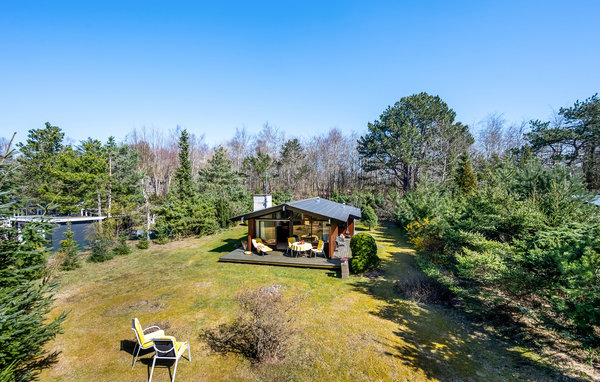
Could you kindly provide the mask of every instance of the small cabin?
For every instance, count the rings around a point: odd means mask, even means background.
[[[309,242],[315,247],[321,239],[325,244],[325,254],[331,259],[336,249],[336,238],[342,236],[348,238],[354,235],[356,220],[361,218],[361,209],[352,206],[317,197],[290,202],[270,207],[270,195],[256,195],[254,202],[255,208],[260,207],[254,211],[231,218],[231,220],[246,222],[248,226],[248,251],[252,250],[252,240],[258,238],[274,251],[285,251],[288,246],[288,238],[293,238],[297,241]]]

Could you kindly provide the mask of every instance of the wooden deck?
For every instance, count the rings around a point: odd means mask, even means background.
[[[345,245],[336,248],[332,259],[317,256],[311,257],[300,256],[296,257],[281,251],[274,250],[260,255],[256,254],[254,251],[250,254],[246,255],[243,249],[239,248],[223,256],[218,260],[221,262],[228,262],[284,266],[327,269],[341,269],[341,258],[346,257],[351,258],[350,243],[350,239],[346,239]]]
[[[263,255],[258,255],[254,253],[246,255],[241,247],[221,257],[218,261],[225,262],[229,262],[255,264],[272,265],[310,268],[333,269],[341,269],[341,262],[339,258],[330,259],[317,256],[318,257],[310,257],[310,258],[302,256],[295,257],[280,251],[271,251]]]

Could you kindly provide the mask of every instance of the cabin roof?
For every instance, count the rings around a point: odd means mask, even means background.
[[[282,210],[284,206],[288,207],[292,210],[294,210],[308,214],[335,220],[342,222],[346,222],[350,218],[361,219],[361,209],[348,205],[331,201],[320,197],[314,197],[312,198],[285,203],[275,206],[232,217],[231,220],[248,219],[258,217]]]
[[[70,222],[70,223],[99,221],[104,220],[107,216],[55,216],[33,215],[26,215],[24,216],[15,216],[10,218],[9,220],[14,222],[23,223],[28,223],[28,222],[45,220],[51,223],[56,224],[65,223]]]

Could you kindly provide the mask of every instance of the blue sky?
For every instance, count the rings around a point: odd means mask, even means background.
[[[0,136],[8,137],[15,130],[22,141],[30,128],[41,128],[46,120],[61,127],[75,141],[90,136],[103,139],[111,135],[121,139],[135,127],[152,126],[167,130],[179,125],[198,135],[205,134],[209,144],[224,142],[241,126],[256,133],[266,121],[293,136],[315,135],[332,127],[359,133],[388,106],[404,96],[423,91],[440,95],[457,113],[458,120],[471,125],[493,112],[501,112],[509,122],[549,117],[553,110],[600,91],[600,28],[596,25],[600,14],[599,1],[519,1],[435,2],[333,1],[213,2],[151,1],[0,1]]]

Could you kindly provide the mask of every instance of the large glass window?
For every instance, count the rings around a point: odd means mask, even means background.
[[[256,235],[266,243],[269,244],[276,244],[276,222],[270,221],[256,221]]]

